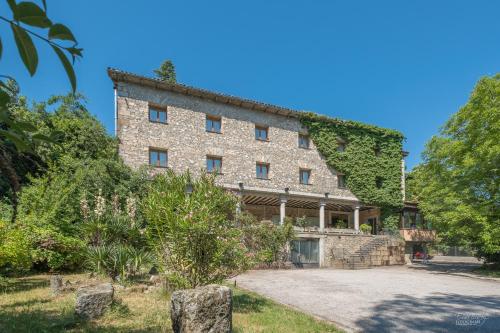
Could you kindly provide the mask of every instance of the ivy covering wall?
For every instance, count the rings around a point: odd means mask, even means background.
[[[386,220],[386,227],[397,222],[394,217],[396,212],[402,208],[403,202],[401,187],[401,168],[403,135],[397,131],[351,121],[346,121],[310,113],[303,113],[300,118],[301,122],[308,130],[310,136],[319,151],[325,158],[328,166],[340,173],[345,174],[348,188],[364,204],[376,206],[382,208],[382,218]],[[344,144],[344,151],[339,151],[339,142]]]

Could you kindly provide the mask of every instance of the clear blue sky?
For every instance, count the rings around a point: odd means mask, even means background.
[[[407,160],[409,169],[418,163],[425,143],[458,108],[465,103],[476,81],[482,76],[500,72],[500,1],[290,1],[209,1],[47,0],[50,17],[71,27],[84,50],[84,57],[76,66],[79,89],[88,99],[88,107],[113,133],[113,90],[105,69],[109,66],[148,76],[167,57],[176,64],[178,81],[185,84],[301,110],[308,110],[336,117],[361,121],[402,131],[408,139],[404,148],[411,152]],[[21,84],[22,93],[36,100],[42,100],[53,94],[60,94],[69,91],[69,84],[51,49],[41,45],[41,66],[33,79],[20,64],[13,48],[11,32],[0,22],[0,34],[4,42],[4,56],[0,62],[1,72],[15,76]],[[2,0],[0,11],[5,14],[6,8]]]

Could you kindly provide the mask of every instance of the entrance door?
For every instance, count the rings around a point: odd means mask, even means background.
[[[292,263],[299,266],[308,265],[315,266],[319,264],[319,239],[300,239],[292,241]]]

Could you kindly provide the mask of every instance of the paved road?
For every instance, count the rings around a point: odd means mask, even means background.
[[[378,332],[500,332],[500,282],[453,275],[439,269],[420,267],[395,266],[362,270],[340,270],[328,269],[251,271],[236,278],[238,285],[311,314],[334,322],[347,331]]]

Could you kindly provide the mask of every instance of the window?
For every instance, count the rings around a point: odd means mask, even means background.
[[[338,184],[338,188],[346,188],[346,176],[342,174],[338,174],[337,177]]]
[[[340,152],[344,152],[346,148],[346,142],[345,142],[341,140],[340,139],[337,143],[337,151]]]
[[[268,127],[258,126],[256,124],[255,129],[255,139],[257,140],[268,141]]]
[[[301,168],[299,172],[299,176],[300,184],[302,184],[309,185],[310,183],[311,174],[311,170],[302,169]]]
[[[154,149],[150,149],[149,152],[149,164],[152,166],[161,168],[165,168],[167,167],[168,159],[167,151]]]
[[[259,163],[259,161],[256,165],[256,177],[259,179],[269,179],[269,164],[265,163]]]
[[[383,184],[383,180],[382,177],[376,177],[376,186],[378,189],[382,188]]]
[[[221,118],[219,117],[206,115],[206,131],[209,132],[217,133],[221,133]]]
[[[309,136],[308,136],[304,134],[299,134],[298,139],[298,144],[300,148],[304,148],[308,149],[309,147]]]
[[[167,123],[167,113],[166,109],[162,109],[150,106],[149,109],[149,120],[152,122],[163,123]]]
[[[221,157],[207,156],[206,160],[207,164],[206,169],[207,167],[207,172],[219,174],[221,173],[222,163],[222,159]]]
[[[377,144],[374,149],[374,155],[377,157],[379,157],[381,153],[381,149],[379,145]]]

